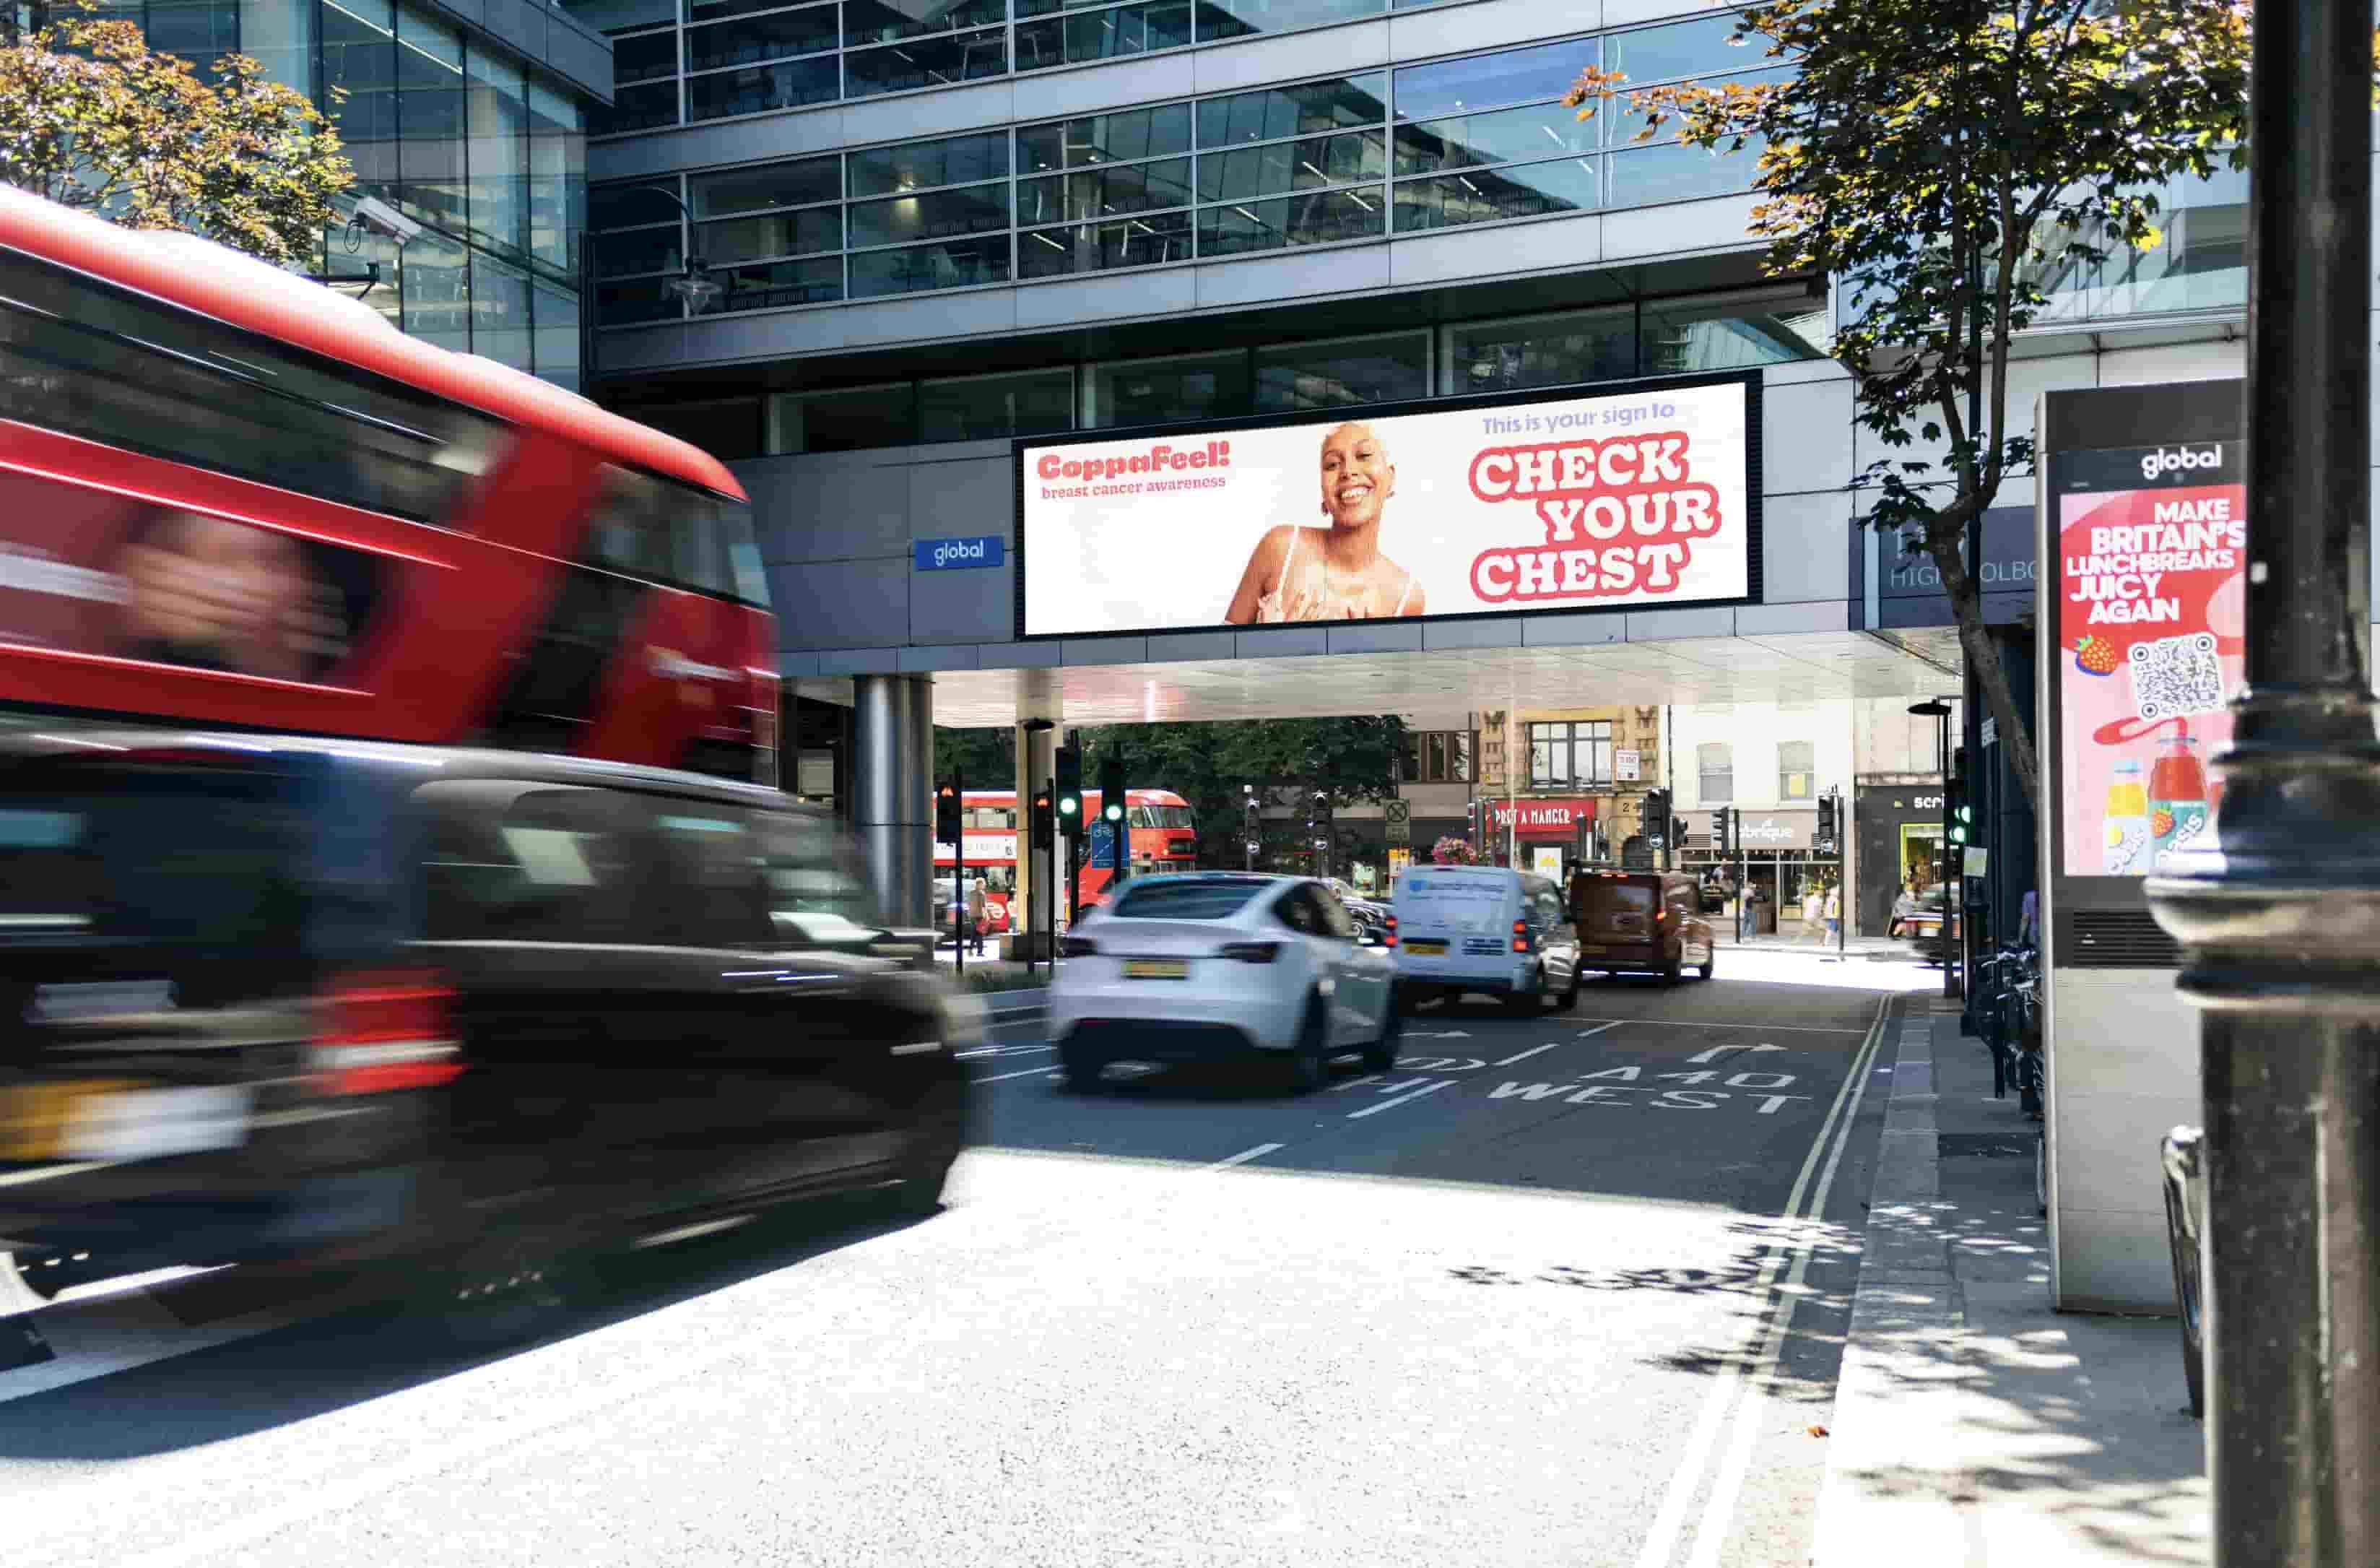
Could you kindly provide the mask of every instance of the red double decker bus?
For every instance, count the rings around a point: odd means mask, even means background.
[[[963,795],[963,821],[967,877],[986,881],[986,932],[995,935],[1012,930],[1019,826],[1014,791],[968,791]],[[1197,842],[1191,808],[1179,794],[1162,789],[1127,789],[1127,847],[1135,873],[1195,869]],[[937,923],[946,928],[956,925],[952,908],[956,864],[953,845],[938,842],[935,847]],[[1108,864],[1086,864],[1081,871],[1080,893],[1086,907],[1100,899],[1115,873]],[[1089,790],[1084,796],[1085,815],[1096,824],[1100,808],[1100,793]]]
[[[778,699],[773,620],[744,493],[723,466],[698,450],[512,368],[404,335],[370,306],[190,236],[134,233],[0,186],[0,704],[15,713],[70,713],[583,754],[775,783]]]

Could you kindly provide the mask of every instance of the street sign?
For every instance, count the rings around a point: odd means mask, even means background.
[[[1404,819],[1391,818],[1386,821],[1385,828],[1386,834],[1385,841],[1390,845],[1410,845],[1412,839],[1412,829],[1409,818]]]
[[[1400,798],[1387,801],[1384,805],[1384,816],[1386,820],[1392,823],[1411,821],[1411,803]]]
[[[1622,748],[1614,750],[1613,757],[1615,781],[1626,783],[1640,782],[1641,750],[1634,748]]]

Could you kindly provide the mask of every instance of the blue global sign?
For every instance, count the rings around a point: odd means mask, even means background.
[[[1001,566],[1004,561],[1004,540],[1000,536],[977,536],[917,541],[914,541],[914,567],[919,571],[985,568]]]

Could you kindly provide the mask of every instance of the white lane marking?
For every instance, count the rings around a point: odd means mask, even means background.
[[[1685,1448],[1635,1562],[1636,1568],[1668,1568],[1683,1527],[1686,1511],[1699,1484],[1742,1379],[1743,1352],[1750,1350],[1761,1321],[1755,1318],[1725,1361],[1726,1370],[1713,1380]],[[1846,1138],[1851,1123],[1840,1115],[1855,1084],[1864,1084],[1866,1065],[1876,1052],[1891,998],[1880,998],[1874,1021],[1791,1189],[1782,1218],[1790,1225],[1800,1220],[1804,1198],[1825,1150],[1840,1125]],[[1767,1299],[1784,1266],[1787,1247],[1772,1246],[1751,1293],[1757,1299]]]
[[[1690,1064],[1704,1064],[1722,1055],[1732,1052],[1757,1053],[1761,1051],[1779,1051],[1784,1048],[1765,1042],[1747,1047],[1736,1046],[1719,1046],[1711,1048],[1688,1058]]]
[[[1047,1064],[1015,1072],[969,1079],[971,1084],[983,1084],[993,1083],[1008,1079],[1037,1075],[1056,1076]]]
[[[1516,1054],[1492,1064],[1497,1066],[1510,1065],[1566,1042],[1554,1041]],[[1574,1039],[1582,1039],[1601,1033],[1619,1026],[1619,1022],[1615,1021],[1578,1032]]]
[[[1792,1032],[1863,1036],[1867,1032],[1864,1029],[1823,1027],[1786,1026],[1768,1024],[1739,1024],[1690,1019],[1645,1016],[1609,1021],[1702,1029],[1717,1028],[1755,1029],[1764,1032]],[[1604,1021],[1599,1018],[1586,1021]]]
[[[1007,1055],[1051,1051],[1055,1049],[1054,1045],[1041,1044],[1038,1045],[1008,1045],[991,1046],[954,1053],[955,1059],[963,1060],[990,1055]]]
[[[296,1313],[275,1307],[195,1327],[185,1323],[147,1290],[133,1290],[48,1307],[30,1316],[53,1352],[54,1360],[0,1374],[0,1404],[262,1334],[295,1320]]]
[[[1781,1303],[1774,1314],[1757,1363],[1745,1376],[1745,1392],[1736,1411],[1732,1431],[1694,1537],[1687,1568],[1718,1568],[1719,1555],[1745,1479],[1769,1382],[1773,1381],[1794,1310],[1802,1294],[1814,1248],[1806,1233],[1794,1253]],[[1853,1072],[1849,1081],[1855,1086],[1840,1132],[1811,1201],[1808,1226],[1823,1225],[1828,1196],[1870,1074]]]
[[[1386,1111],[1452,1085],[1456,1080],[1445,1079],[1390,1100],[1388,1100],[1349,1114],[1347,1119],[1357,1119]]]
[[[1262,1157],[1286,1146],[1278,1142],[1269,1142],[1256,1146],[1234,1155],[1212,1163],[1204,1169],[1212,1171],[1230,1168]]]
[[[1332,1086],[1331,1092],[1341,1092],[1362,1085],[1379,1082],[1381,1075],[1372,1074],[1348,1080]]]

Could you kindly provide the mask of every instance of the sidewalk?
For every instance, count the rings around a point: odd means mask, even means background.
[[[1708,916],[1718,947],[1802,953],[1832,956],[1838,951],[1838,942],[1804,936],[1798,921],[1788,930],[1739,940],[1731,917]],[[1894,939],[1850,935],[1841,940],[1841,949],[1849,957],[1918,961],[1915,953],[1906,942]]]
[[[1811,1562],[1817,1568],[1904,1568],[1916,1563],[1970,1568],[2090,1568],[2105,1564],[2204,1564],[2212,1560],[2201,1427],[2189,1416],[2175,1320],[2056,1314],[2048,1303],[2047,1222],[2037,1213],[2033,1155],[2039,1127],[1991,1094],[1991,1065],[1980,1041],[1959,1036],[1957,1017],[1928,998],[1905,1002],[1857,1294],[1840,1375]]]

